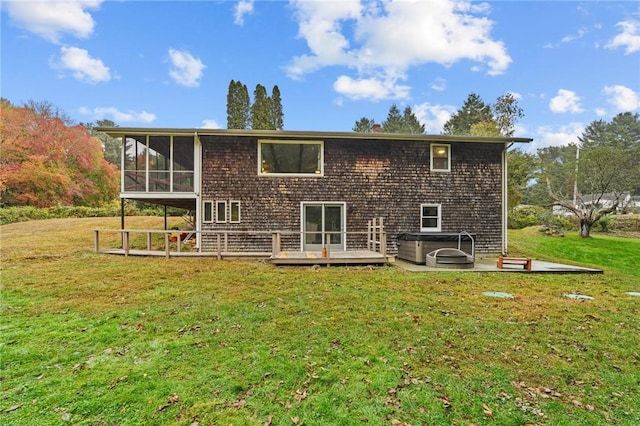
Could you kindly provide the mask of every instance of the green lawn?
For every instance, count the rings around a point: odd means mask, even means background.
[[[604,275],[547,275],[520,273],[410,273],[394,267],[276,267],[261,261],[218,261],[211,259],[176,259],[128,258],[91,253],[93,228],[118,227],[118,219],[62,219],[2,226],[2,287],[0,424],[5,425],[361,425],[640,425],[640,299],[625,292],[640,292],[640,278],[635,269],[640,241],[597,237],[585,242],[571,237],[547,239],[525,231],[510,235],[513,252],[604,268]],[[144,228],[159,226],[159,218],[132,218],[128,225]],[[481,295],[485,290],[513,293],[514,299],[496,299]],[[566,293],[590,294],[594,300],[572,300],[561,296]]]

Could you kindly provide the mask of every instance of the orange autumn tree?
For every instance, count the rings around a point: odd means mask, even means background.
[[[45,207],[64,205],[98,206],[113,199],[118,194],[117,169],[104,159],[102,145],[98,139],[91,136],[83,126],[68,126],[59,115],[50,113],[46,108],[37,110],[30,106],[17,107],[2,99],[0,110],[0,192],[2,206],[26,205]]]

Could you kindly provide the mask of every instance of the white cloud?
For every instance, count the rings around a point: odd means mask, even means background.
[[[422,103],[424,104],[415,105],[412,110],[418,119],[420,123],[425,125],[425,133],[430,134],[441,134],[444,125],[458,109],[456,107],[448,105],[432,105],[428,103]]]
[[[333,86],[336,92],[347,97],[355,100],[366,99],[377,101],[388,99],[404,99],[408,98],[410,87],[398,84],[398,79],[390,78],[386,80],[382,80],[374,77],[363,79],[355,79],[342,75],[336,80]]]
[[[629,20],[627,21],[622,21],[616,24],[616,27],[621,27],[622,32],[612,39],[605,47],[609,49],[615,49],[621,47],[625,47],[625,54],[629,54],[640,51],[640,21]]]
[[[602,108],[597,108],[595,109],[595,113],[598,117],[602,117],[607,115],[607,113],[606,109]]]
[[[539,149],[552,146],[565,146],[571,143],[578,143],[578,138],[584,131],[585,126],[581,123],[573,122],[566,125],[558,127],[560,128],[543,127],[539,127],[536,132],[536,137],[534,137],[534,141],[530,143],[527,150],[530,152],[535,152]]]
[[[202,126],[201,124],[200,128],[209,129],[219,129],[224,128],[218,124],[216,120],[210,119],[206,119],[202,121]]]
[[[12,21],[17,25],[54,43],[58,43],[63,34],[67,33],[76,37],[85,38],[90,36],[94,28],[94,21],[88,10],[98,9],[103,0],[75,0],[73,1],[6,1],[2,3]]]
[[[86,50],[75,47],[63,47],[61,49],[61,55],[59,59],[51,64],[55,68],[71,71],[74,77],[78,80],[94,84],[96,83],[109,81],[111,78],[110,69],[99,59],[92,58]]]
[[[582,38],[587,34],[587,30],[583,28],[579,30],[578,30],[577,34],[574,34],[568,35],[562,38],[561,42],[564,43],[568,43]]]
[[[206,65],[203,64],[201,60],[192,56],[189,52],[172,49],[169,49],[169,56],[172,67],[170,71],[170,75],[175,82],[186,87],[198,87]]]
[[[568,112],[573,113],[578,113],[584,111],[580,103],[580,99],[575,92],[568,90],[564,89],[560,89],[555,97],[552,98],[549,104],[550,110],[555,113],[564,113]]]
[[[361,2],[357,1],[327,2],[295,0],[290,3],[294,7],[299,25],[299,37],[305,39],[310,53],[294,57],[287,68],[288,76],[295,79],[327,66],[342,66],[352,68],[357,75],[350,77],[351,81],[367,81],[376,76],[376,80],[389,81],[405,74],[410,67],[426,63],[438,63],[448,67],[462,60],[472,61],[475,66],[491,75],[498,75],[506,71],[511,61],[503,43],[492,38],[490,34],[493,24],[485,15],[488,11],[488,3],[476,5],[464,0],[429,1],[412,1]],[[368,85],[362,85],[364,92],[359,97],[364,98],[371,92]]]
[[[441,78],[437,78],[430,84],[430,88],[433,90],[440,91],[444,91],[447,87],[447,83],[445,79]]]
[[[602,90],[608,97],[608,102],[614,106],[618,112],[625,112],[640,109],[640,93],[636,92],[630,88],[620,85],[616,85],[614,86],[607,86]]]
[[[136,111],[130,110],[125,112],[121,111],[114,107],[98,107],[91,109],[83,107],[78,111],[84,115],[91,115],[95,120],[105,119],[109,116],[116,123],[132,122],[149,123],[153,122],[156,118],[155,114],[144,111]]]
[[[253,13],[254,7],[254,0],[241,0],[236,4],[234,16],[234,24],[242,26],[244,23],[245,15],[249,15]]]

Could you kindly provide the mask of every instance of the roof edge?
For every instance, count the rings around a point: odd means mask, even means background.
[[[234,136],[280,138],[310,138],[333,139],[356,139],[433,141],[503,143],[527,143],[532,142],[533,138],[517,137],[504,137],[445,135],[386,133],[338,132],[312,131],[270,130],[224,129],[189,128],[154,128],[132,127],[97,127],[93,130],[106,133],[113,137],[121,137],[126,134],[135,135],[145,134],[154,135],[186,135],[196,134],[200,136]]]

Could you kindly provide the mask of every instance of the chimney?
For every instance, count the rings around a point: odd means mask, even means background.
[[[374,133],[380,133],[381,131],[381,125],[376,123],[377,124],[373,124],[371,130]]]

